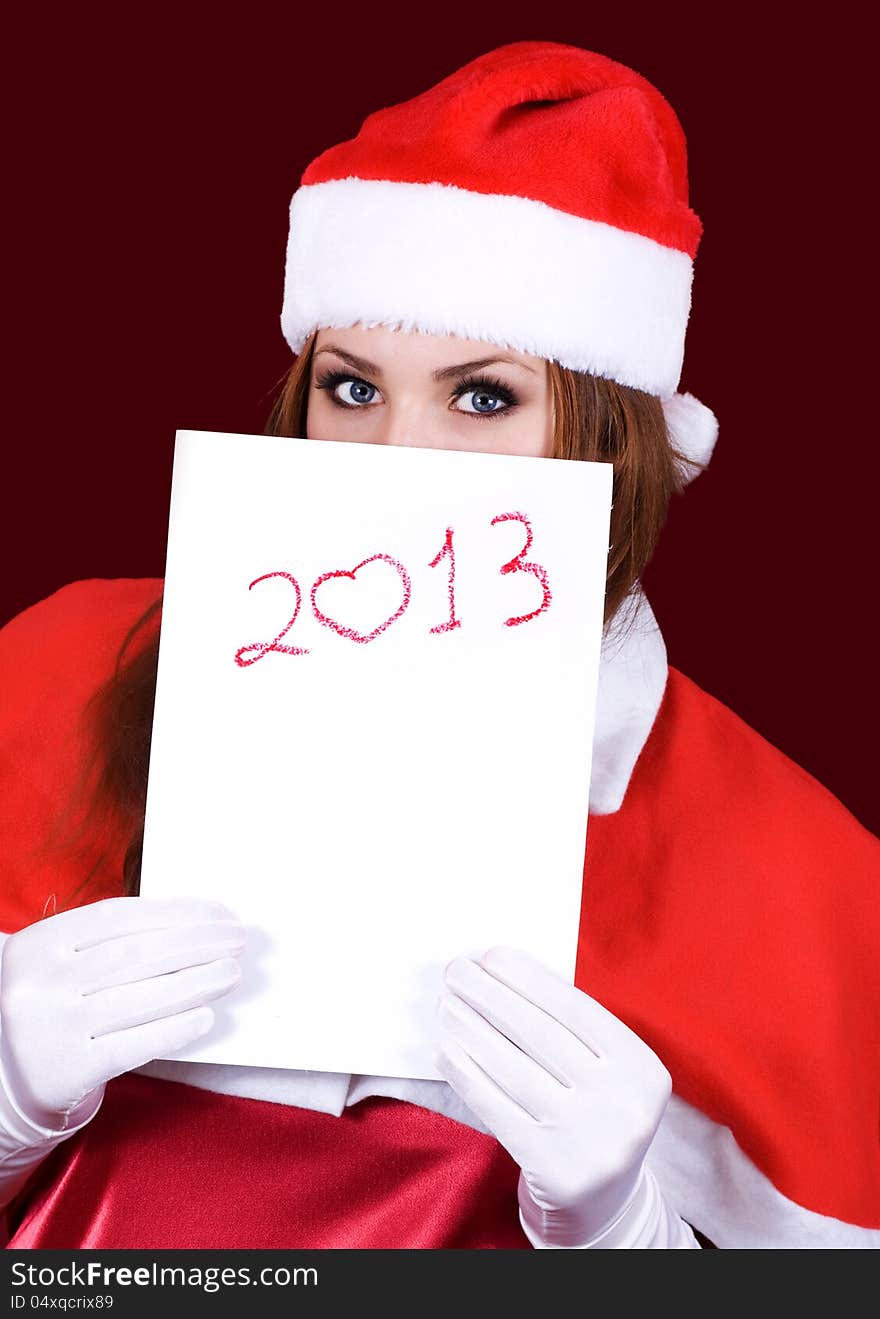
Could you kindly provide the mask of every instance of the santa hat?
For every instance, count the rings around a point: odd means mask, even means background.
[[[703,466],[709,461],[717,434],[716,417],[690,394],[678,394],[694,261],[703,226],[688,204],[685,136],[673,109],[648,80],[611,58],[556,42],[525,41],[504,45],[472,61],[424,93],[369,115],[355,138],[322,152],[307,168],[292,198],[281,325],[294,354],[318,327],[379,326],[489,341],[654,394],[661,398],[672,443],[686,459]]]

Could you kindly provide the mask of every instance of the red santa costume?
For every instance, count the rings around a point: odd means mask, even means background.
[[[719,1247],[863,1247],[880,1245],[880,1185],[877,841],[815,780],[672,666],[648,604],[637,586],[603,640],[576,982],[640,1036],[669,1068],[674,1090],[646,1160],[665,1197],[686,1222]],[[677,394],[699,221],[688,208],[683,134],[671,109],[651,85],[614,61],[556,43],[523,42],[489,53],[410,102],[369,117],[357,138],[317,158],[293,198],[282,325],[294,352],[316,326],[382,323],[503,343],[661,396],[679,451],[705,463],[715,438],[714,418],[695,399]],[[63,1135],[38,1130],[0,1093],[0,1166],[12,1247],[531,1247],[517,1216],[517,1164],[446,1082],[250,1068],[158,1060],[111,1080],[95,1112]],[[75,582],[26,610],[0,631],[0,836],[4,866],[0,924],[8,936],[53,911],[119,894],[126,837],[95,833],[72,855],[44,845],[86,752],[80,711],[111,672],[127,629],[162,591],[161,579]]]

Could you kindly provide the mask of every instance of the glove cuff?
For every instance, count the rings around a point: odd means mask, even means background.
[[[701,1249],[690,1227],[667,1202],[655,1177],[647,1165],[643,1165],[642,1171],[634,1192],[627,1204],[615,1220],[589,1241],[574,1247],[579,1249],[638,1248]],[[549,1243],[539,1237],[526,1221],[520,1208],[520,1222],[525,1234],[535,1248],[549,1248]]]
[[[103,1086],[96,1106],[93,1095],[88,1100],[92,1112],[76,1126],[69,1126],[63,1131],[53,1131],[37,1126],[21,1112],[8,1091],[0,1067],[0,1209],[8,1205],[28,1180],[32,1172],[58,1145],[71,1136],[93,1117],[103,1097]],[[70,1119],[85,1111],[85,1104],[66,1116]]]

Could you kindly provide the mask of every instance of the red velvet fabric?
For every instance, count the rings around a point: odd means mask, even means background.
[[[442,1115],[399,1100],[373,1096],[345,1110],[341,1117],[278,1104],[217,1094],[187,1085],[129,1073],[110,1082],[96,1119],[51,1154],[9,1208],[10,1249],[37,1248],[531,1248],[519,1225],[516,1190],[519,1170],[496,1140]]]
[[[784,1196],[815,1213],[871,1229],[880,1228],[880,1139],[878,1133],[880,1034],[880,846],[833,795],[726,707],[671,667],[664,699],[619,813],[589,818],[582,909],[575,983],[630,1026],[669,1067],[677,1094],[734,1136],[742,1151]]]

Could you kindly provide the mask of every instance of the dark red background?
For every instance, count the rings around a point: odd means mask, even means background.
[[[838,4],[832,27],[810,25],[803,7],[622,4],[537,6],[517,17],[510,5],[304,6],[102,6],[32,9],[10,34],[7,190],[7,431],[3,467],[4,565],[0,623],[68,581],[91,576],[162,576],[175,427],[261,432],[289,353],[278,326],[289,198],[305,165],[324,148],[355,133],[366,112],[416,94],[464,62],[505,41],[556,39],[600,50],[646,74],[674,104],[689,139],[693,205],[704,221],[682,384],[717,411],[722,433],[712,466],[675,505],[645,582],[666,636],[671,660],[827,785],[866,824],[876,830],[876,446],[874,297],[866,289],[876,230],[872,183],[874,51],[858,21]]]

